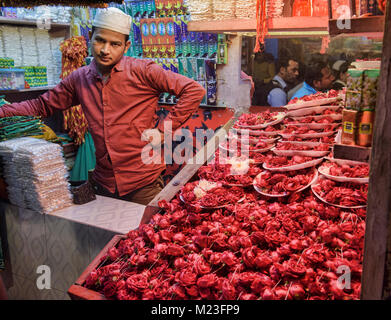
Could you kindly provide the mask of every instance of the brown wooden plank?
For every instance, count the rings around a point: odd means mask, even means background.
[[[139,226],[145,224],[149,223],[153,215],[161,211],[162,209],[157,206],[153,205],[147,205],[144,211],[143,216],[140,222]]]
[[[222,32],[256,32],[257,23],[255,19],[228,19],[224,20],[200,21],[189,21],[188,26],[188,31],[217,33]],[[328,17],[318,17],[303,16],[299,17],[285,17],[268,19],[268,31],[302,31],[309,30],[313,31],[322,30],[326,31],[328,27]]]
[[[384,29],[384,16],[368,16],[370,17],[352,18],[351,21],[351,29],[339,29],[337,23],[338,20],[336,19],[329,20],[329,25],[328,27],[330,36],[343,35],[341,34],[347,35],[370,34],[379,33],[383,33]]]
[[[335,144],[333,147],[333,152],[334,158],[340,159],[344,159],[356,161],[366,162],[370,162],[371,150],[371,148],[362,147],[358,146],[354,146],[339,144]]]
[[[68,290],[68,294],[72,300],[107,300],[105,296],[95,291],[91,290],[79,285],[72,285]]]
[[[385,274],[390,274],[390,264],[387,263],[386,254],[391,249],[386,247],[390,237],[391,190],[391,106],[389,102],[391,99],[391,67],[391,44],[390,1],[387,1],[386,20],[386,25],[384,33],[381,72],[379,82],[374,130],[374,134],[372,146],[371,163],[368,198],[364,252],[361,298],[365,300],[383,299],[390,298],[383,295],[390,286],[389,282],[385,281]]]
[[[109,249],[116,246],[120,240],[125,238],[125,236],[123,235],[115,235],[106,245],[93,260],[87,267],[83,272],[80,277],[76,280],[75,284],[78,285],[83,285],[86,279],[91,272],[92,270],[96,269],[98,265],[99,265],[102,257],[106,254]]]
[[[68,295],[70,296],[72,300],[106,300],[105,296],[95,291],[89,289],[83,286],[86,279],[92,270],[96,269],[99,265],[102,257],[106,254],[109,249],[116,246],[120,241],[126,237],[125,235],[115,235],[106,245],[86,268],[81,275],[75,282],[67,291]]]

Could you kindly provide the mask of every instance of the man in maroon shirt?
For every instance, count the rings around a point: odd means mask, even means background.
[[[205,89],[195,81],[178,74],[165,70],[153,62],[124,56],[130,45],[128,39],[132,18],[116,8],[100,9],[94,19],[91,46],[94,59],[91,64],[73,72],[54,88],[48,91],[36,99],[5,105],[0,110],[0,117],[23,115],[39,115],[46,118],[56,111],[66,109],[80,104],[87,119],[96,150],[96,166],[92,176],[92,181],[97,194],[114,197],[147,205],[163,187],[161,174],[165,167],[165,163],[145,163],[141,157],[141,151],[149,142],[141,138],[147,129],[153,129],[158,118],[156,114],[160,92],[167,92],[177,97],[178,101],[164,121],[159,123],[156,129],[160,131],[160,136],[163,137],[164,123],[170,122],[173,132],[183,124],[197,109],[205,94]]]

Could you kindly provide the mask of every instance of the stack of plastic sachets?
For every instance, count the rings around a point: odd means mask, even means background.
[[[63,159],[61,146],[44,140],[26,137],[8,140],[0,143],[0,155],[3,159],[4,167],[4,177],[8,187],[9,200],[12,204],[35,211],[42,213],[48,213],[72,205],[72,196],[70,192],[70,187],[67,179],[68,173]]]

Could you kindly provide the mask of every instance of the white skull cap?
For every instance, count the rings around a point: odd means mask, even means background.
[[[108,7],[110,8],[98,9],[93,22],[92,26],[102,28],[121,33],[122,34],[128,35],[130,34],[132,18],[119,9],[112,7]]]

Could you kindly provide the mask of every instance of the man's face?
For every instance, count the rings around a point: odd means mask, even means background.
[[[298,62],[297,62],[293,60],[289,60],[289,63],[287,67],[285,68],[281,68],[281,72],[283,80],[289,83],[294,83],[297,78],[299,74],[299,67]]]
[[[321,80],[314,81],[315,90],[316,89],[320,91],[330,89],[335,78],[331,72],[330,68],[328,67],[326,67],[321,70],[322,76]]]
[[[92,53],[95,60],[99,67],[104,70],[109,69],[119,62],[124,54],[128,49],[130,45],[129,41],[125,42],[125,35],[117,32],[106,29],[100,28],[96,28],[93,35],[92,40]]]

